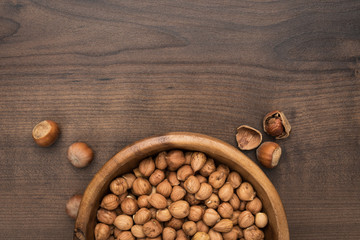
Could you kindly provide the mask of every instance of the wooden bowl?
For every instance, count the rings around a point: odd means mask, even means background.
[[[283,206],[279,196],[273,185],[261,169],[251,160],[240,151],[234,147],[218,139],[201,134],[184,132],[173,132],[158,136],[149,137],[136,142],[124,148],[109,160],[98,172],[85,190],[76,221],[75,226],[73,239],[90,240],[94,239],[94,228],[96,224],[96,213],[102,198],[109,190],[109,183],[116,177],[124,173],[131,171],[138,165],[139,161],[149,156],[154,155],[162,151],[173,149],[179,149],[191,151],[199,151],[203,152],[217,161],[226,164],[232,169],[240,173],[243,178],[252,184],[263,204],[263,211],[267,213],[269,220],[269,225],[264,229],[266,239],[289,240],[289,234],[288,224]]]

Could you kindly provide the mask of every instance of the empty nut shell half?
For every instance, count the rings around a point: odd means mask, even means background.
[[[246,125],[242,125],[237,128],[237,131],[236,138],[238,145],[238,147],[242,150],[250,150],[254,149],[258,147],[262,141],[262,134],[256,129]]]

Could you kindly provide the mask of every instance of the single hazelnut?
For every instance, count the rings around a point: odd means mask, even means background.
[[[162,235],[162,239],[165,240],[175,240],[176,236],[176,230],[173,228],[169,227],[165,227],[163,230]]]
[[[176,240],[188,240],[188,236],[186,234],[182,229],[178,230],[177,229],[177,233]]]
[[[204,153],[200,152],[193,152],[191,156],[191,160],[190,163],[193,170],[195,172],[199,171],[205,164],[207,159],[206,155]]]
[[[165,173],[161,170],[157,169],[150,175],[149,180],[149,182],[154,186],[156,186],[161,182],[163,181],[165,177]]]
[[[212,229],[210,229],[208,233],[210,238],[210,240],[223,240],[222,234]]]
[[[128,187],[128,185],[126,181],[123,177],[119,177],[113,180],[112,180],[109,187],[110,187],[110,191],[116,195],[121,195],[127,191]]]
[[[198,205],[200,202],[200,200],[196,199],[195,194],[192,194],[187,192],[184,198],[184,200],[188,202],[191,205]]]
[[[268,223],[268,218],[266,213],[262,212],[258,212],[257,214],[256,212],[255,219],[255,225],[260,228],[265,228]]]
[[[237,234],[237,238],[239,239],[244,237],[243,232],[243,230],[238,226],[234,226],[233,229]]]
[[[197,231],[197,227],[195,222],[193,221],[187,221],[183,224],[182,228],[186,235],[191,236],[193,236]]]
[[[218,195],[221,200],[227,202],[225,201],[229,201],[232,197],[234,193],[234,190],[231,184],[227,182],[227,183],[224,184],[219,190]]]
[[[131,228],[131,232],[134,237],[139,238],[145,238],[146,236],[143,231],[143,226],[141,225],[133,225]]]
[[[216,166],[214,160],[210,158],[208,158],[205,163],[204,165],[199,171],[202,176],[207,177],[216,170]]]
[[[120,205],[121,209],[124,214],[131,215],[135,214],[138,210],[139,208],[136,200],[130,197],[126,197],[121,203]]]
[[[166,179],[164,180],[159,184],[158,184],[156,188],[156,192],[164,196],[165,197],[169,197],[172,191],[172,187],[168,180]]]
[[[216,170],[217,171],[226,173],[225,174],[227,178],[228,174],[229,176],[230,170],[228,166],[223,164],[219,164]]]
[[[249,227],[254,224],[254,217],[250,211],[244,210],[246,211],[241,212],[241,214],[239,216],[238,220],[238,224],[241,228],[245,228]]]
[[[67,157],[71,164],[77,168],[81,168],[85,167],[89,165],[93,159],[93,150],[85,143],[81,142],[77,142],[75,143],[74,143],[68,148]]]
[[[119,205],[119,199],[117,195],[113,194],[108,194],[103,197],[103,198],[100,205],[101,207],[106,209],[109,210],[115,210]]]
[[[141,178],[145,177],[139,170],[139,168],[137,168],[133,169],[133,171],[134,175],[138,178],[143,177]]]
[[[198,174],[198,175],[195,176],[198,178],[198,179],[201,185],[202,182],[203,183],[207,183],[207,178],[203,176]]]
[[[133,225],[133,221],[132,217],[131,217],[127,215],[120,215],[116,217],[113,224],[120,230],[130,230]]]
[[[290,135],[291,127],[284,113],[280,111],[276,110],[266,114],[263,120],[263,124],[264,132],[276,138],[277,139],[281,139],[286,138]]]
[[[139,208],[150,208],[151,206],[149,202],[148,201],[149,196],[147,195],[143,195],[139,196],[137,200],[137,205],[138,203]]]
[[[168,152],[168,153],[165,157],[167,165],[168,170],[170,171],[174,171],[176,170],[185,163],[185,159],[184,154],[181,150],[172,150]]]
[[[218,223],[217,222],[213,228],[215,231],[223,233],[231,231],[232,227],[233,229],[233,224],[231,220],[229,219],[224,219],[220,220]]]
[[[262,207],[262,203],[260,199],[256,197],[251,201],[247,202],[246,206],[246,210],[250,211],[250,212],[254,215],[261,211]]]
[[[123,175],[122,176],[125,180],[127,184],[127,189],[131,189],[132,187],[133,182],[135,181],[136,177],[133,173],[127,173]]]
[[[166,227],[170,227],[176,230],[180,230],[184,222],[184,219],[178,219],[174,217],[171,219],[169,219],[171,220],[165,223]]]
[[[231,172],[230,172],[227,178],[227,182],[229,182],[232,186],[235,189],[239,187],[242,182],[242,178],[241,178],[240,174],[234,171],[233,171]]]
[[[210,240],[210,238],[208,234],[204,232],[197,232],[192,238],[192,240]]]
[[[281,147],[276,143],[274,142],[264,142],[256,151],[256,155],[258,160],[261,164],[267,168],[273,168],[278,165],[278,163],[280,159],[282,151]]]
[[[140,172],[143,176],[148,177],[154,172],[155,168],[155,163],[152,157],[149,157],[143,160],[139,163],[139,167],[138,167]]]
[[[220,199],[219,199],[218,195],[217,195],[213,193],[212,192],[209,198],[205,200],[205,204],[208,208],[217,209],[220,203]]]
[[[195,193],[195,198],[198,200],[204,200],[208,199],[211,195],[213,191],[212,186],[210,184],[206,183],[201,183],[200,186],[199,190]]]
[[[265,238],[263,231],[258,228],[257,227],[253,225],[243,230],[243,233],[245,240],[261,240]]]
[[[189,176],[191,177],[188,177],[186,181],[184,183],[184,187],[187,192],[194,194],[198,192],[200,188],[200,183],[198,179],[194,176]]]
[[[107,224],[101,223],[97,223],[99,224],[96,224],[94,232],[95,238],[97,240],[107,240],[110,236],[110,228]]]
[[[176,172],[169,172],[167,178],[167,179],[172,186],[176,186],[180,184],[180,182],[177,178],[177,176]]]
[[[172,217],[171,213],[170,212],[166,207],[165,209],[161,209],[157,210],[156,215],[156,219],[160,222],[165,222],[169,221]]]
[[[133,187],[132,189],[134,194],[138,196],[143,195],[149,195],[151,193],[152,189],[152,187],[148,180],[144,178],[140,177],[137,177],[133,183]]]
[[[189,165],[184,165],[178,169],[177,172],[177,179],[180,181],[185,181],[189,176],[194,175],[194,172],[191,166]]]
[[[203,207],[196,205],[195,206],[191,206],[190,209],[188,217],[189,220],[192,221],[196,222],[201,220],[205,212],[205,209]]]
[[[78,212],[80,204],[82,199],[82,195],[80,194],[76,194],[69,198],[69,199],[66,204],[66,211],[67,215],[73,219],[76,219]]]
[[[97,210],[97,220],[100,222],[104,223],[108,225],[112,225],[117,215],[115,211],[111,211],[101,208]]]
[[[219,222],[221,217],[220,216],[217,211],[211,208],[207,208],[209,209],[206,209],[202,219],[205,224],[210,227],[214,226],[217,222]]]
[[[238,224],[238,218],[241,213],[241,211],[237,210],[235,211],[234,211],[232,216],[231,219],[233,223],[234,226]]]
[[[230,200],[229,201],[229,202],[233,208],[234,210],[238,210],[240,207],[241,202],[237,195],[235,194],[233,194]]]
[[[238,147],[242,150],[250,150],[254,149],[258,147],[262,141],[262,134],[256,129],[246,125],[242,125],[237,128],[236,141],[237,139]]]
[[[190,165],[191,163],[191,157],[193,153],[194,152],[185,152],[184,157],[185,155],[185,163],[183,164],[187,165]]]
[[[161,234],[163,229],[161,224],[156,220],[154,219],[149,220],[151,221],[146,222],[143,226],[143,231],[146,236],[150,238],[154,238],[160,235]]]
[[[130,231],[121,231],[118,236],[117,239],[126,240],[135,240],[135,238]]]
[[[236,229],[237,228],[232,228],[231,231],[224,233],[222,233],[223,239],[226,240],[237,240],[238,238],[238,233]]]
[[[174,186],[172,189],[171,196],[170,194],[170,199],[173,201],[177,201],[183,199],[186,194],[186,190],[180,186]]]
[[[251,184],[247,182],[243,182],[240,186],[236,191],[237,194],[240,200],[245,201],[250,201],[254,199],[256,195],[256,193],[253,188]]]
[[[230,219],[232,217],[234,209],[233,211],[233,209],[231,205],[227,202],[224,202],[220,204],[217,209],[218,212],[222,218],[226,218]]]
[[[172,216],[176,218],[184,218],[188,216],[189,214],[190,208],[189,203],[183,200],[179,200],[179,201],[174,202],[169,206],[169,210]]]
[[[208,233],[209,231],[209,227],[201,220],[199,221],[197,221],[196,224],[198,232],[204,232]]]
[[[43,147],[47,147],[52,145],[57,139],[60,133],[60,131],[58,125],[54,121],[48,120],[44,120],[36,125],[33,129],[32,132],[32,136],[34,140],[39,146]]]
[[[210,183],[213,188],[217,189],[222,187],[226,180],[226,173],[223,171],[216,171],[210,174],[208,182]]]
[[[158,209],[162,209],[167,207],[167,202],[166,198],[162,195],[158,193],[155,193],[151,194],[148,200],[151,205],[155,208]]]
[[[133,217],[135,224],[141,225],[144,224],[149,221],[152,217],[151,211],[147,208],[140,208],[135,214]]]

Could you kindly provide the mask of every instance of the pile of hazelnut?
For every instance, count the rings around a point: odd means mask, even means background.
[[[123,174],[112,181],[109,186],[110,190],[103,198],[97,211],[97,223],[94,230],[95,240],[105,240],[118,239],[122,240],[143,239],[185,240],[191,238],[195,240],[233,240],[237,239],[254,240],[264,239],[264,233],[262,229],[268,224],[268,216],[262,211],[262,202],[257,196],[251,184],[243,180],[239,173],[230,170],[228,166],[216,163],[213,159],[208,157],[203,152],[186,152],[179,150],[170,150],[142,160],[136,169],[131,173]]]

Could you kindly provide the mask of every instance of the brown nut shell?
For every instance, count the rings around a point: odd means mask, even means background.
[[[254,149],[258,147],[262,141],[262,134],[256,129],[246,125],[242,125],[237,128],[237,131],[236,138],[238,145],[238,147],[242,150],[250,150]]]
[[[60,133],[60,131],[58,125],[54,121],[48,120],[44,120],[36,125],[33,129],[32,132],[32,136],[34,140],[39,146],[43,147],[47,147],[53,144],[57,139]]]
[[[282,150],[280,146],[277,143],[268,141],[261,144],[259,148],[256,151],[256,155],[258,160],[261,164],[267,168],[273,168],[278,165],[281,156]]]
[[[275,110],[266,114],[263,120],[263,126],[264,132],[276,138],[277,139],[283,139],[288,137],[290,133],[291,129],[291,126],[286,117],[284,113],[278,110]]]

